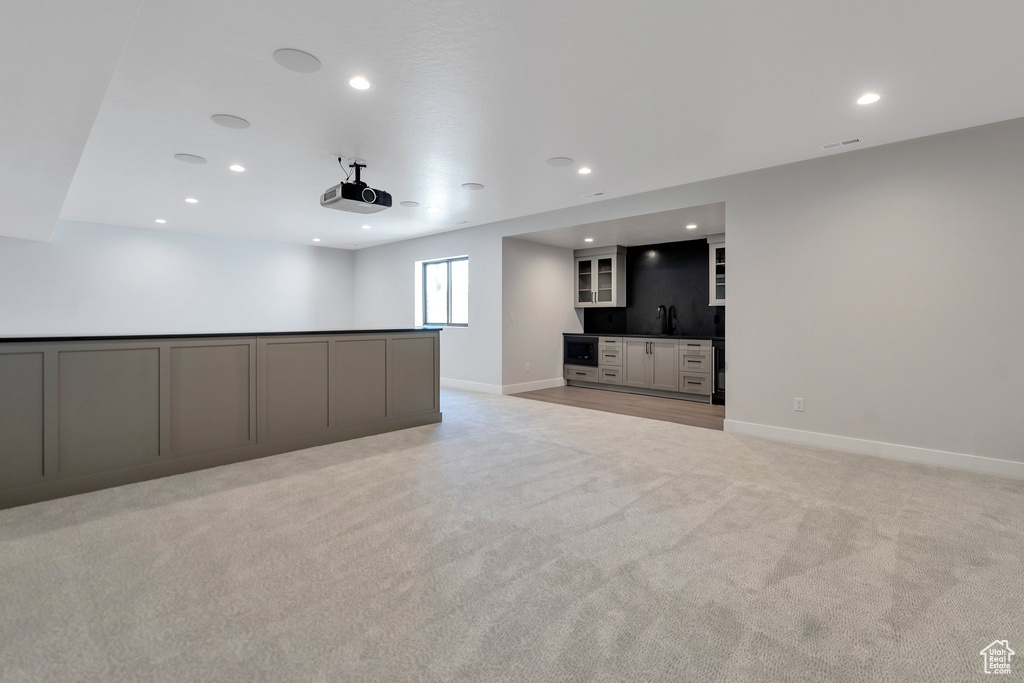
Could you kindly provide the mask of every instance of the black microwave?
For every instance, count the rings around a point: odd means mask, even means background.
[[[564,341],[564,349],[563,360],[564,364],[591,366],[598,366],[598,338],[589,336],[567,335],[563,337]]]

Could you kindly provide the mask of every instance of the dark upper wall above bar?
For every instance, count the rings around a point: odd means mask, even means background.
[[[709,295],[708,242],[704,239],[649,245],[627,247],[627,306],[619,308],[584,308],[584,329],[586,333],[652,335],[661,333],[661,322],[657,318],[658,306],[664,305],[674,313],[671,334],[701,338],[722,338],[725,334],[725,306],[708,306]]]

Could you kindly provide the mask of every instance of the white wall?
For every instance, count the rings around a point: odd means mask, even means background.
[[[574,257],[571,249],[560,248],[512,238],[503,238],[502,244],[502,381],[505,394],[563,384],[561,332],[582,332],[581,317],[573,306]]]
[[[875,453],[987,470],[1022,473],[1024,458],[1024,422],[1019,415],[1024,399],[1024,307],[1018,299],[1024,291],[1024,150],[1024,118],[682,186],[588,204],[357,252],[356,261],[356,324],[409,324],[408,305],[412,260],[471,251],[477,254],[470,305],[488,321],[463,340],[446,330],[441,347],[449,346],[441,372],[495,384],[502,381],[503,365],[493,361],[499,343],[510,364],[507,382],[514,382],[519,350],[506,347],[499,313],[503,306],[498,236],[506,236],[725,201],[729,266],[727,337],[727,428]],[[806,398],[806,413],[792,411],[795,396]],[[994,464],[956,454],[1002,460]]]
[[[354,257],[355,289],[354,326],[361,328],[409,327],[415,325],[415,262],[459,255],[469,255],[469,324],[466,328],[448,327],[441,334],[441,376],[447,385],[500,393],[502,381],[502,339],[501,316],[502,266],[500,233],[491,228],[482,227],[451,232],[359,250]]]
[[[720,182],[727,207],[728,287],[728,418],[740,429],[747,423],[1024,462],[1024,357],[1020,342],[1024,335],[1024,267],[1024,120],[1011,121],[737,176]],[[806,398],[806,413],[792,411],[794,396]],[[844,442],[846,446],[868,451],[864,444]]]
[[[407,327],[414,325],[417,299],[414,262],[467,254],[469,258],[469,327],[446,327],[441,334],[441,375],[446,385],[499,393],[504,386],[529,382],[550,381],[561,377],[561,332],[583,329],[572,305],[572,250],[502,238],[502,229],[507,229],[508,221],[355,251],[355,283],[354,326],[361,328]],[[509,325],[503,309],[517,312],[517,323]],[[525,368],[525,362],[531,362],[531,373],[516,372],[513,367]]]
[[[197,333],[335,329],[352,327],[352,255],[350,251],[67,221],[59,221],[50,243],[0,237],[0,336]]]

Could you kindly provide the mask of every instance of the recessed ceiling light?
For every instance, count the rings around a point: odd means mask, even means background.
[[[687,230],[692,230],[697,229],[698,226],[695,224],[690,224],[686,225],[686,227]]]
[[[573,163],[573,159],[566,157],[553,157],[548,159],[546,163],[551,166],[559,167],[568,166]]]
[[[287,48],[277,49],[273,54],[274,60],[280,65],[285,68],[296,72],[305,73],[310,73],[318,71],[321,67],[321,62],[314,56],[306,52],[300,50]]]
[[[186,163],[197,164],[202,164],[206,163],[206,159],[200,156],[196,155],[183,153],[174,154],[174,158],[178,160]]]
[[[417,207],[419,206],[419,202],[413,201],[402,201],[399,205],[406,207]]]
[[[368,230],[371,229],[372,226],[368,225],[363,225],[360,227],[364,230]]]
[[[229,166],[229,169],[235,172],[244,172],[246,168],[238,164],[233,164]]]
[[[874,103],[880,100],[880,95],[873,93],[866,93],[857,100],[858,105],[865,105]]]
[[[361,76],[356,76],[349,80],[350,86],[356,89],[361,90],[365,90],[370,88],[371,84],[365,77]]]
[[[245,129],[250,127],[250,123],[246,120],[237,116],[225,114],[216,114],[210,117],[212,121],[217,124],[224,127],[236,129]]]
[[[195,198],[189,197],[185,199],[185,202],[192,204],[195,204],[199,201]]]
[[[583,239],[585,240],[583,241],[590,243],[588,242],[593,242],[594,240],[593,238],[588,237]]]
[[[159,224],[165,224],[167,220],[163,219],[155,219],[155,222]]]
[[[430,206],[426,209],[430,212],[431,212],[435,213],[440,211],[440,207],[434,206]]]
[[[315,242],[319,242],[322,240],[319,238],[313,238],[312,241]]]
[[[462,184],[461,188],[468,190],[480,190],[484,188],[484,185],[478,183],[474,183],[470,182],[471,183],[466,183]]]
[[[582,175],[586,175],[591,173],[592,171],[589,167],[585,167],[585,166],[578,169],[578,173]]]

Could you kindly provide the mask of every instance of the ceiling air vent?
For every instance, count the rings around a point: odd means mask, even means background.
[[[851,146],[860,144],[864,142],[864,138],[860,137],[855,137],[840,141],[824,144],[819,147],[823,150],[828,151],[845,148]]]
[[[593,198],[605,196],[606,192],[600,191],[601,192],[596,192],[588,194],[582,195],[583,198]]]

